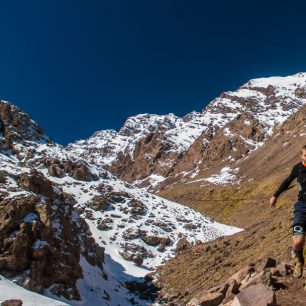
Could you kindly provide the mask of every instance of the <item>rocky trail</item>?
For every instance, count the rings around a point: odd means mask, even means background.
[[[301,306],[306,305],[306,291],[304,288],[306,278],[294,278],[292,274],[293,270],[293,265],[289,262],[277,264],[276,259],[268,258],[254,265],[253,263],[241,269],[231,276],[223,283],[201,291],[192,299],[187,303],[174,302],[166,304],[173,306],[177,305],[198,306],[198,305],[205,306]],[[306,271],[304,270],[304,276]]]
[[[284,277],[281,279],[279,279],[280,283],[284,286],[284,288],[277,291],[276,292],[277,305],[284,306],[301,306],[306,305],[306,290],[304,289],[303,288],[303,284],[305,280],[301,279],[296,279],[291,276],[293,275],[289,275],[289,276]],[[306,271],[304,268],[304,275],[306,275]]]

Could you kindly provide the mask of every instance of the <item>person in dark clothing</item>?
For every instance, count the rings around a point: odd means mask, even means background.
[[[295,204],[294,211],[293,226],[292,249],[292,254],[291,254],[295,264],[293,276],[296,277],[302,277],[303,273],[304,259],[303,254],[303,250],[305,241],[306,229],[306,145],[302,147],[301,154],[301,162],[294,165],[290,174],[282,183],[278,189],[270,199],[270,203],[271,207],[274,207],[280,194],[288,189],[293,180],[297,178],[298,190],[298,200]]]

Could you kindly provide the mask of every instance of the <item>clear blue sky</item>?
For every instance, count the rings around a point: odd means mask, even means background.
[[[278,1],[241,1],[217,0],[213,1],[123,0],[38,0],[0,1],[0,97],[15,104],[31,115],[55,141],[64,144],[89,137],[94,131],[111,128],[118,130],[128,116],[146,112],[160,114],[172,112],[181,116],[193,110],[200,110],[215,97],[225,90],[233,90],[251,78],[276,75],[287,75],[306,70],[306,4],[304,0]]]

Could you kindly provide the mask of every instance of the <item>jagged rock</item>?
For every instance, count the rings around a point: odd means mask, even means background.
[[[107,197],[99,195],[100,196],[94,196],[90,202],[88,204],[89,207],[95,210],[101,210],[103,211],[107,209],[109,205],[109,199]]]
[[[143,263],[143,258],[138,255],[133,254],[126,252],[121,252],[120,254],[125,260],[129,261],[133,261],[135,264],[140,265]]]
[[[52,199],[53,195],[52,183],[42,175],[42,174],[35,170],[31,170],[33,171],[29,174],[27,173],[23,173],[19,176],[21,189],[22,188],[31,191],[34,193],[42,195],[51,199]]]
[[[232,306],[276,306],[276,299],[274,291],[270,289],[266,286],[262,284],[257,284],[249,287],[235,296]]]
[[[228,301],[230,302],[222,303],[221,306],[232,306],[233,301]]]
[[[102,231],[109,230],[112,228],[113,220],[110,218],[105,218],[105,219],[98,223],[97,228]]]
[[[184,228],[191,230],[198,228],[197,227],[197,225],[193,223],[188,223],[184,225]]]
[[[141,230],[137,228],[130,227],[123,232],[122,237],[126,240],[131,240],[139,238],[145,236],[146,232]]]
[[[64,171],[77,180],[84,181],[94,181],[98,180],[98,177],[90,172],[89,168],[85,163],[78,161],[72,162],[74,161],[68,160],[64,162]]]
[[[275,272],[277,276],[278,275],[283,276],[283,277],[293,273],[292,265],[291,267],[290,265],[285,263],[280,263],[282,264],[277,265],[275,269],[277,270],[274,272],[274,274]],[[273,274],[273,273],[271,270],[272,276]],[[276,271],[277,271],[279,272],[277,273]]]
[[[157,249],[157,251],[161,252],[165,252],[166,250],[166,249],[165,245],[159,245]]]
[[[258,268],[258,271],[261,271],[267,268],[271,268],[276,266],[276,260],[271,258],[266,258],[268,259],[264,259],[260,264]]]
[[[77,288],[75,287],[70,287],[64,284],[56,284],[50,289],[51,293],[58,296],[62,296],[69,300],[76,299],[74,300],[80,301],[81,299],[81,297]]]
[[[146,236],[148,235],[142,237],[142,238],[147,244],[152,246],[156,246],[160,244],[166,246],[170,244],[170,238],[166,237],[150,236]]]
[[[51,143],[51,140],[45,136],[43,131],[41,127],[29,117],[29,115],[23,112],[17,107],[9,103],[4,102],[0,100],[0,128],[3,135],[5,139],[4,142],[4,147],[9,149],[19,157],[19,154],[25,152],[20,152],[20,147],[16,146],[16,144],[25,144],[30,141],[34,142],[36,141],[47,142]]]
[[[238,294],[239,290],[239,285],[236,281],[235,279],[231,279],[227,281],[228,286],[228,290],[227,288],[223,302],[224,303],[226,303],[234,299],[235,295]]]
[[[204,292],[200,295],[190,300],[187,304],[187,306],[199,306],[197,305],[206,306],[216,306],[220,305],[224,297],[223,293],[217,292],[212,293],[208,292]]]
[[[0,182],[1,184],[5,184],[7,181],[7,177],[8,175],[6,171],[0,170]]]
[[[60,178],[64,177],[64,172],[58,165],[54,164],[48,167],[48,171],[51,176],[59,177]]]
[[[69,299],[81,299],[75,281],[82,276],[82,270],[79,264],[81,252],[89,263],[102,267],[103,257],[103,248],[99,247],[90,236],[87,224],[81,219],[73,208],[75,201],[72,196],[64,193],[57,189],[53,189],[52,183],[35,172],[21,175],[21,183],[23,187],[32,191],[33,195],[26,196],[4,200],[0,204],[0,273],[8,276],[25,271],[30,270],[31,274],[20,278],[18,283],[33,291],[41,292],[47,287],[54,285],[53,289],[55,293],[61,294]]]
[[[120,255],[126,260],[135,262],[137,265],[141,265],[142,264],[144,259],[149,257],[152,258],[153,256],[151,252],[142,246],[132,243],[126,243],[123,245],[124,251],[119,253],[121,254]]]
[[[0,304],[3,306],[22,306],[23,303],[22,300],[16,299],[9,299],[11,300],[6,300]]]
[[[133,199],[129,201],[129,206],[132,207],[130,211],[133,217],[140,216],[142,216],[146,214],[147,210],[147,208],[145,204],[144,204],[140,201]]]
[[[224,296],[228,290],[230,285],[229,282],[226,282],[220,285],[217,285],[212,287],[207,290],[203,291],[204,292],[214,293],[219,292],[223,294]]]
[[[270,270],[263,270],[263,271],[249,275],[245,276],[247,277],[241,281],[241,284],[239,290],[242,291],[250,286],[260,283],[265,285],[269,287],[270,286],[272,285],[274,280],[273,279]]]
[[[243,281],[242,280],[249,276],[250,276],[251,273],[255,271],[255,267],[254,265],[250,265],[243,268],[230,277],[228,280],[229,282],[232,278],[233,279],[239,284]]]
[[[179,253],[187,249],[191,246],[191,243],[184,237],[180,239],[179,240],[176,245],[175,252],[178,253]]]

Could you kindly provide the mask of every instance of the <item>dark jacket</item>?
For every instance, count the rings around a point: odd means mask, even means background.
[[[298,199],[301,200],[305,200],[306,202],[306,166],[304,166],[302,162],[299,162],[293,167],[291,172],[289,176],[284,180],[278,189],[274,194],[276,198],[283,192],[288,189],[288,188],[292,182],[295,178],[297,179],[298,187]]]

